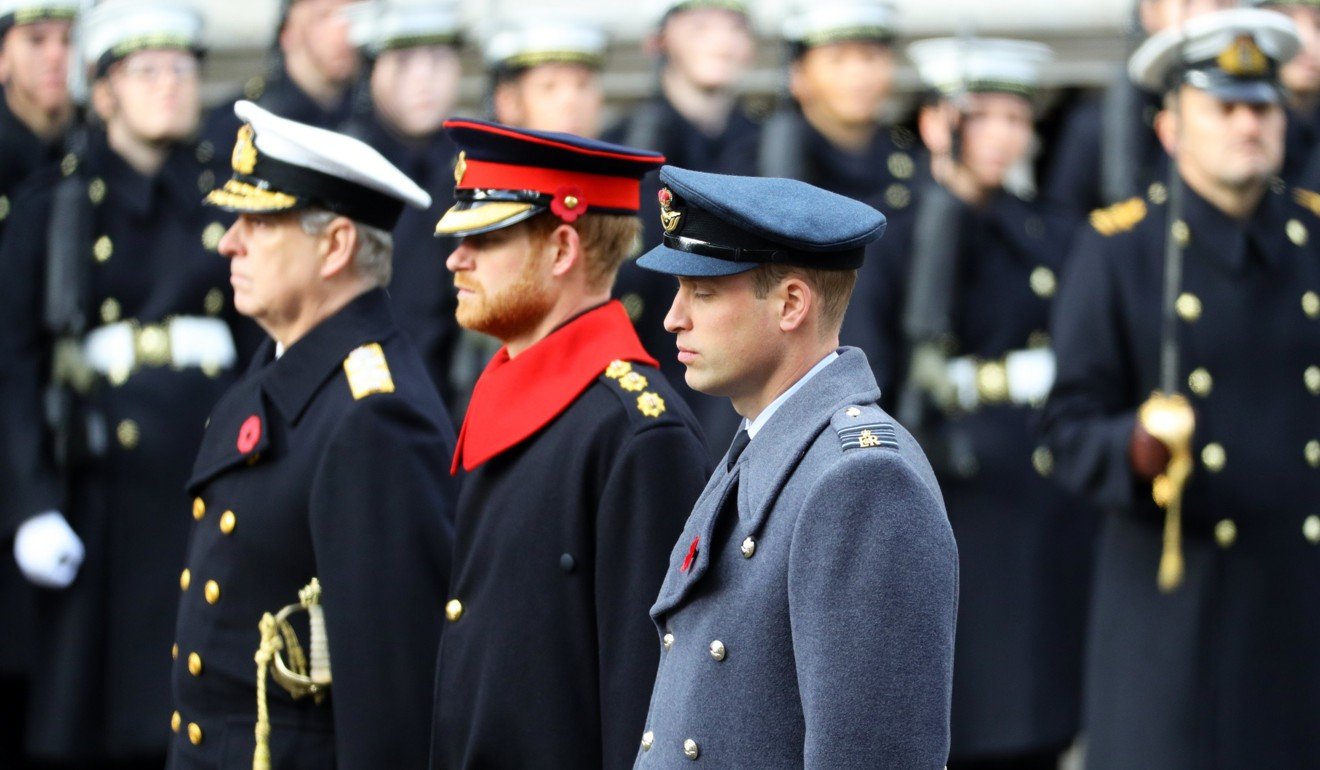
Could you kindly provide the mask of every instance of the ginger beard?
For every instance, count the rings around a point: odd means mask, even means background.
[[[456,318],[462,327],[503,340],[513,339],[526,334],[537,326],[553,307],[555,300],[551,287],[542,276],[542,257],[539,249],[528,248],[520,270],[514,278],[502,286],[491,288],[482,285],[469,273],[455,275],[455,287],[464,291],[459,294]]]

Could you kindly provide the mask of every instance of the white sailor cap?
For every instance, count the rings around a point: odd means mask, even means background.
[[[709,8],[731,11],[746,16],[750,16],[749,3],[738,0],[659,0],[659,13],[655,16],[661,24],[673,14],[685,11]]]
[[[210,192],[203,201],[210,206],[237,213],[273,213],[318,207],[383,230],[392,230],[406,204],[422,210],[430,206],[431,196],[369,145],[348,136],[282,118],[246,100],[235,103],[234,112],[244,123],[238,133],[231,160],[233,175],[222,187]]]
[[[0,0],[0,34],[15,26],[50,20],[73,20],[81,9],[78,0]]]
[[[837,42],[856,40],[890,43],[896,36],[895,28],[897,13],[894,4],[885,0],[824,0],[820,2],[804,1],[797,4],[785,20],[782,29],[784,39],[801,49],[805,49]]]
[[[487,65],[498,71],[519,70],[547,63],[562,63],[579,64],[595,69],[603,67],[607,40],[603,29],[588,23],[555,19],[516,24],[501,28],[486,40],[483,53]]]
[[[1204,90],[1226,101],[1259,102],[1279,102],[1282,98],[1278,77],[1278,65],[1290,60],[1301,47],[1296,26],[1289,18],[1276,12],[1253,8],[1234,8],[1194,17],[1179,28],[1165,30],[1151,37],[1134,52],[1128,63],[1129,76],[1138,85],[1153,92],[1164,92],[1185,84]]]
[[[79,24],[83,60],[89,65],[95,65],[98,76],[104,74],[110,64],[138,51],[152,49],[174,49],[191,51],[200,54],[202,50],[203,19],[196,9],[185,3],[166,0],[105,0],[80,17]]]
[[[437,45],[458,46],[461,42],[461,22],[456,3],[452,0],[370,0],[351,4],[343,10],[350,23],[349,35],[352,42],[370,56],[374,56],[385,50]]]
[[[1020,40],[989,38],[942,38],[921,41],[910,45],[907,52],[924,85],[944,95],[973,92],[993,92],[1010,93],[1030,97],[1039,85],[1043,68],[1055,57],[1052,48],[1040,43]]]

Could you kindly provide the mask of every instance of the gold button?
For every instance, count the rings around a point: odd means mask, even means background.
[[[225,300],[224,293],[219,288],[213,288],[205,295],[203,304],[205,312],[209,315],[214,316],[218,315],[223,310]]]
[[[671,633],[665,633],[662,638],[662,646],[665,651],[669,651],[673,646],[675,639],[674,635]]]
[[[206,506],[203,499],[198,497],[193,500],[193,516],[195,520],[200,520],[205,516]]]
[[[976,380],[978,395],[982,403],[1000,403],[1008,400],[1009,395],[1007,371],[1005,366],[1002,362],[992,361],[981,364],[976,370]]]
[[[68,152],[62,159],[60,165],[60,169],[63,176],[70,176],[77,169],[79,160],[77,155]]]
[[[1042,446],[1037,448],[1033,451],[1032,458],[1032,464],[1037,473],[1043,477],[1047,477],[1051,475],[1054,467],[1054,462],[1051,450],[1046,447]]]
[[[912,193],[906,185],[899,183],[895,183],[887,187],[884,194],[884,200],[891,208],[898,209],[906,208],[911,203],[912,197]]]
[[[1210,394],[1213,388],[1213,378],[1206,368],[1198,368],[1189,375],[1188,381],[1189,389],[1196,395],[1204,398]]]
[[[1320,395],[1320,366],[1310,366],[1305,370],[1304,377],[1304,381],[1307,388],[1313,395]]]
[[[1307,462],[1314,468],[1320,468],[1320,440],[1310,440],[1305,447],[1305,457]]]
[[[754,537],[748,536],[742,543],[740,547],[740,551],[743,557],[749,559],[755,554],[756,548],[756,543]]]
[[[191,574],[190,569],[186,568],[182,571],[180,578],[180,587],[182,591],[187,591],[191,583]]]
[[[909,154],[904,152],[894,152],[889,157],[887,161],[887,165],[891,175],[898,179],[907,179],[911,177],[915,171],[915,162]]]
[[[1225,519],[1218,522],[1215,526],[1214,532],[1216,541],[1220,547],[1226,549],[1232,547],[1236,541],[1238,534],[1236,525],[1231,519]]]
[[[1217,473],[1222,470],[1226,463],[1226,453],[1224,448],[1221,444],[1212,442],[1206,445],[1203,449],[1201,455],[1202,462],[1209,471]]]
[[[210,580],[205,583],[204,593],[207,603],[214,605],[219,601],[221,592],[219,584],[215,580]]]
[[[188,728],[188,734],[190,742],[194,745],[200,745],[203,740],[203,732],[200,726],[195,723],[189,723]]]
[[[700,755],[700,748],[696,741],[689,738],[684,741],[683,748],[684,754],[688,759],[696,761]]]
[[[1180,318],[1189,323],[1194,323],[1201,317],[1202,311],[1202,304],[1198,297],[1190,293],[1181,293],[1177,299],[1175,304],[1175,308]]]
[[[120,303],[114,298],[107,298],[100,304],[100,316],[103,323],[108,324],[114,323],[120,320],[122,312]]]
[[[1147,197],[1150,202],[1158,205],[1162,205],[1167,202],[1168,194],[1167,188],[1163,183],[1155,182],[1148,187],[1147,193]]]
[[[113,253],[113,245],[111,240],[108,236],[102,235],[95,242],[93,248],[93,256],[97,262],[103,263],[109,260]]]
[[[188,671],[194,676],[200,676],[203,670],[203,663],[199,653],[193,652],[188,657]]]
[[[1308,237],[1308,232],[1305,226],[1299,221],[1295,219],[1291,219],[1286,224],[1286,233],[1290,241],[1297,246],[1303,246],[1307,243]]]
[[[1313,515],[1306,518],[1303,524],[1303,534],[1305,539],[1312,545],[1320,545],[1320,516]]]
[[[461,601],[457,599],[452,599],[446,604],[445,611],[447,620],[451,622],[457,622],[462,616],[464,611],[464,607]]]
[[[652,747],[654,743],[654,733],[651,731],[645,731],[641,740],[641,747],[643,751],[649,751]]]
[[[199,174],[197,183],[199,191],[205,193],[210,191],[215,185],[215,175],[213,171],[206,169]]]
[[[1170,231],[1178,246],[1186,246],[1190,240],[1190,229],[1185,221],[1180,219],[1173,223]]]
[[[170,724],[172,732],[179,733],[181,726],[181,716],[178,711],[174,711],[172,715]]]
[[[138,445],[140,437],[140,430],[138,424],[134,421],[130,419],[125,419],[118,424],[116,430],[116,435],[119,442],[124,449],[129,450],[133,449]]]
[[[105,198],[107,188],[103,179],[98,177],[93,179],[89,182],[88,189],[89,198],[94,205],[99,205]]]
[[[226,535],[232,534],[236,525],[236,518],[234,512],[227,509],[221,516],[219,522],[219,528],[222,533]]]
[[[563,202],[565,207],[569,209],[573,209],[577,207],[579,200],[576,196],[569,195],[565,197]]]
[[[1320,318],[1320,295],[1313,291],[1307,291],[1302,298],[1302,307],[1307,317],[1313,319]]]
[[[173,643],[172,648],[171,654],[173,660],[177,660],[178,654],[178,643]]]
[[[212,222],[204,228],[201,238],[204,248],[209,251],[215,252],[226,230],[225,226],[218,222]]]
[[[1047,299],[1053,296],[1055,293],[1057,283],[1055,275],[1053,271],[1046,267],[1041,266],[1034,269],[1030,275],[1029,279],[1029,283],[1032,290],[1038,297]]]
[[[0,222],[7,218],[10,212],[10,205],[8,197],[0,194]]]
[[[717,662],[721,662],[725,659],[727,651],[725,646],[720,640],[714,640],[709,646],[709,650],[712,658]]]

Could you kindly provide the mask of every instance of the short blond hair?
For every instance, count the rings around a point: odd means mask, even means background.
[[[620,266],[634,251],[641,232],[642,224],[638,217],[629,215],[586,213],[568,225],[577,231],[583,252],[586,277],[589,288],[599,290],[612,288]],[[567,223],[548,211],[528,220],[529,230],[533,238],[545,238],[560,225]]]
[[[763,299],[784,280],[791,276],[800,278],[811,287],[819,301],[819,310],[822,327],[825,331],[836,332],[841,328],[845,313],[858,277],[858,270],[825,270],[778,264],[764,264],[751,271],[755,297]]]

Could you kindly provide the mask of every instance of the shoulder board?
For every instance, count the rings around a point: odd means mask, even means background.
[[[1112,236],[1131,230],[1147,216],[1148,209],[1145,201],[1138,196],[1124,201],[1092,212],[1090,216],[1090,225],[1103,236]]]
[[[370,343],[354,350],[345,358],[343,365],[351,392],[356,401],[374,394],[394,392],[395,388],[383,349],[379,343]]]
[[[664,414],[667,408],[664,399],[657,393],[650,389],[650,381],[646,375],[636,370],[630,362],[617,360],[610,363],[604,372],[603,377],[611,382],[626,395],[625,402],[631,402],[643,416],[654,419]]]
[[[863,449],[885,449],[898,450],[897,433],[892,420],[876,406],[851,405],[840,410],[832,418],[831,423],[838,435],[843,451]]]
[[[1293,198],[1298,204],[1307,209],[1317,216],[1320,216],[1320,193],[1301,188],[1297,188],[1293,190]]]

